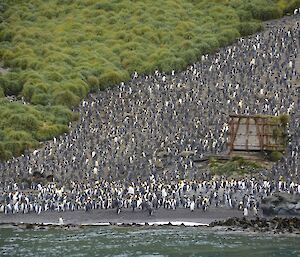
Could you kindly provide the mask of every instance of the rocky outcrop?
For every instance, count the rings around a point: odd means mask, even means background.
[[[263,232],[286,233],[293,233],[300,234],[300,219],[296,217],[288,218],[281,218],[277,217],[272,219],[260,218],[257,217],[256,219],[236,218],[230,218],[226,220],[222,221],[217,221],[213,222],[208,226],[213,227],[227,227],[227,230],[243,229],[244,230],[258,232]]]
[[[264,215],[289,215],[300,216],[300,195],[294,195],[286,193],[279,192],[277,193],[276,193],[271,196],[267,197],[262,200],[261,208],[263,212]]]

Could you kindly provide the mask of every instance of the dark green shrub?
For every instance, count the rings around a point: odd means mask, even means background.
[[[248,6],[253,18],[259,20],[266,21],[264,20],[275,19],[281,17],[283,13],[282,10],[281,10],[275,6],[270,5],[266,4],[262,4],[258,3],[259,4],[252,3],[248,5]]]
[[[4,30],[0,32],[0,40],[3,41],[7,41],[11,42],[15,34],[13,34],[15,33],[9,30]]]
[[[11,151],[6,150],[5,146],[3,142],[0,142],[0,159],[3,160],[7,160],[11,158],[12,158],[13,155],[12,155]]]
[[[264,9],[264,14],[263,12],[261,20],[267,20],[280,18],[283,14],[283,11],[280,9],[276,7],[269,7]]]
[[[67,107],[63,106],[52,106],[46,108],[45,111],[46,112],[52,115],[53,118],[50,119],[52,122],[57,124],[57,123],[66,125],[71,121],[76,120],[76,113],[73,112],[68,109]]]
[[[189,40],[184,40],[183,42],[182,40],[181,46],[180,44],[181,49],[191,49],[193,45],[193,43]]]
[[[234,40],[240,36],[239,32],[235,29],[225,29],[220,33],[218,35],[218,40],[220,45],[228,45],[228,44],[233,42]]]
[[[80,98],[70,91],[69,90],[65,90],[63,91],[58,91],[53,94],[53,96],[52,103],[55,105],[59,105],[66,106],[70,108],[71,108],[78,105],[80,101]]]
[[[39,125],[39,123],[35,116],[31,115],[33,114],[25,113],[21,113],[23,114],[14,114],[9,117],[6,123],[6,126],[9,127],[17,129],[24,130],[33,131],[37,129]]]
[[[100,88],[104,90],[107,86],[111,86],[120,83],[121,81],[125,81],[129,79],[129,77],[128,73],[124,72],[117,71],[113,70],[109,70],[100,76],[99,79]]]
[[[280,115],[279,116],[279,120],[282,127],[283,125],[284,129],[287,125],[289,121],[289,115],[287,114],[282,114]]]
[[[19,58],[15,58],[11,60],[10,59],[9,66],[10,66],[14,68],[20,68],[24,70],[29,67],[29,63],[27,59],[25,57],[21,57]]]
[[[185,65],[185,61],[183,59],[177,58],[170,58],[168,59],[163,61],[159,66],[160,69],[165,71],[166,72],[171,72],[173,70],[178,71],[182,70]]]
[[[7,132],[6,130],[6,138],[7,140],[20,141],[33,141],[33,137],[32,136],[29,132],[23,131],[12,130],[8,130]]]
[[[148,63],[143,65],[142,67],[142,71],[143,70],[145,74],[150,74],[154,72],[157,68],[154,62],[148,62]]]
[[[41,87],[46,88],[47,88],[47,85],[43,82],[43,78],[42,74],[37,71],[31,70],[27,70],[20,73],[20,78],[21,82],[25,85],[27,84],[31,84],[38,85],[40,88],[42,84],[43,86]]]
[[[97,77],[95,76],[94,76],[91,75],[87,77],[87,82],[90,87],[90,89],[94,91],[95,90],[99,88],[99,81]]]
[[[9,152],[16,156],[20,156],[24,151],[26,147],[22,142],[18,141],[6,141],[3,143],[4,147],[4,148],[6,152],[5,154],[7,154],[7,152]]]
[[[217,38],[214,36],[209,35],[205,35],[203,41],[206,45],[207,43],[208,49],[207,48],[205,52],[208,53],[210,53],[214,51],[219,47],[219,43]]]
[[[20,82],[18,74],[14,72],[9,72],[3,75],[0,75],[0,85],[3,90],[5,95],[18,95],[21,91],[23,87],[22,83]]]
[[[6,95],[4,93],[4,89],[0,86],[0,98],[2,98]]]
[[[55,72],[53,71],[51,72],[47,72],[46,75],[46,79],[50,81],[52,81],[61,82],[64,78],[59,72]]]
[[[36,90],[36,89],[35,85],[29,84],[25,84],[22,91],[22,94],[27,101],[31,101],[31,99],[33,95]]]
[[[21,82],[15,81],[12,80],[11,82],[10,80],[7,86],[8,87],[3,87],[5,95],[9,95],[7,96],[14,95],[18,95],[22,90],[22,84],[19,83]]]
[[[282,129],[278,128],[274,128],[272,132],[272,136],[276,142],[282,135]]]
[[[189,49],[190,50],[186,50],[183,54],[183,59],[185,62],[189,64],[195,62],[198,57],[197,55],[193,50]]]
[[[270,155],[270,160],[274,162],[277,162],[278,161],[282,158],[283,154],[282,153],[277,151],[273,151]]]
[[[42,67],[43,64],[40,62],[36,60],[30,60],[29,64],[28,62],[28,67],[29,69],[38,70]]]
[[[35,136],[38,140],[43,141],[49,140],[56,136],[60,135],[60,134],[68,132],[68,127],[65,125],[52,125],[44,124],[43,126],[39,128],[35,134]]]
[[[108,2],[103,2],[101,3],[96,3],[95,6],[96,9],[101,9],[105,11],[113,11],[114,9],[114,5],[112,3]]]
[[[89,89],[88,85],[81,80],[80,79],[76,79],[78,80],[70,81],[64,84],[64,89],[68,90],[72,92],[79,97],[85,97],[87,94],[89,90]]]
[[[42,93],[37,93],[37,94],[36,93],[32,96],[31,100],[31,103],[35,105],[45,105],[43,106],[50,104],[50,99],[48,94]]]
[[[3,142],[5,138],[5,134],[3,130],[1,128],[0,130],[0,143],[2,140]]]
[[[241,22],[248,22],[252,19],[252,15],[249,11],[241,9],[239,10],[237,10],[237,14],[239,17]]]
[[[30,102],[32,99],[33,95],[35,95],[46,94],[47,90],[47,86],[44,84],[40,83],[36,83],[32,84],[29,82],[28,82],[24,84],[21,94],[23,95],[26,100]]]
[[[291,15],[296,8],[300,8],[300,0],[290,0],[288,4],[284,9],[284,13],[291,13]]]
[[[263,29],[261,22],[253,21],[255,22],[243,22],[239,24],[238,29],[241,35],[242,36],[246,36],[250,35],[259,31]]]
[[[2,50],[1,54],[3,62],[4,62],[4,66],[9,66],[11,65],[11,61],[15,58],[16,55],[10,50]]]
[[[136,54],[132,51],[125,50],[124,52],[120,54],[121,61],[122,67],[129,71],[129,73],[132,73],[137,70],[141,66],[143,61],[140,56],[143,54],[139,54],[141,53]]]

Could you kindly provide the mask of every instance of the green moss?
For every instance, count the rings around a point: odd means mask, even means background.
[[[211,158],[209,161],[209,166],[210,170],[213,175],[224,175],[229,176],[247,174],[251,174],[255,173],[260,169],[263,167],[258,163],[254,161],[251,161],[247,160],[240,156],[235,156],[230,159],[230,160],[223,162],[221,162],[215,159],[216,158]]]

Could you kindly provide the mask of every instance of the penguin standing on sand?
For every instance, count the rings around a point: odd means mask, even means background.
[[[258,211],[256,206],[253,207],[253,212],[254,216],[257,216],[258,215]]]
[[[59,220],[59,225],[63,225],[64,223],[64,221],[62,217],[60,217]]]
[[[244,207],[243,213],[244,217],[247,217],[248,215],[248,208],[246,207]]]
[[[190,206],[190,211],[193,212],[195,208],[195,202],[193,201],[191,201]]]

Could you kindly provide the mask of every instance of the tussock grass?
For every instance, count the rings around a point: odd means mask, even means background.
[[[27,147],[35,147],[38,141],[47,140],[68,130],[66,126],[72,119],[70,109],[76,106],[89,92],[115,85],[130,78],[130,74],[136,71],[140,73],[149,73],[157,69],[165,72],[178,71],[197,60],[202,54],[214,52],[218,47],[232,43],[237,37],[250,35],[261,29],[261,21],[276,18],[300,6],[299,0],[160,0],[153,1],[119,0],[53,0],[49,1],[37,0],[7,0],[0,4],[0,63],[11,70],[5,74],[0,73],[0,157],[7,158],[21,153]],[[24,98],[28,104],[12,103],[1,100],[5,96],[13,96],[19,99]],[[35,127],[29,130],[26,120],[34,121]],[[10,136],[13,130],[19,131],[17,136]],[[64,110],[55,117],[57,109]]]
[[[10,102],[4,98],[0,98],[0,159],[6,159],[10,158],[14,155],[19,155],[23,153],[25,149],[33,148],[38,146],[38,142],[51,139],[53,137],[68,131],[68,123],[78,118],[76,114],[65,107],[61,106],[46,106],[38,105],[34,106],[30,105],[25,105],[18,102]]]

